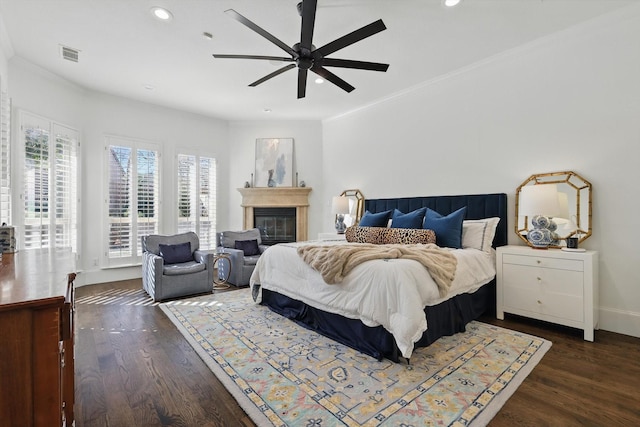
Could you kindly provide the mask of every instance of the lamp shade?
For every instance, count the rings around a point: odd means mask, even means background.
[[[559,215],[561,210],[558,195],[557,186],[552,184],[545,184],[543,185],[531,185],[522,187],[520,191],[519,200],[519,207],[518,211],[519,215],[524,216],[542,215],[547,216],[554,217]]]
[[[349,214],[349,200],[347,197],[339,196],[334,196],[332,199],[332,214]]]

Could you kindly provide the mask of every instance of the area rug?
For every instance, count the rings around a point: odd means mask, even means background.
[[[487,424],[550,348],[551,343],[543,339],[475,321],[469,324],[466,332],[442,338],[429,347],[416,350],[409,363],[394,363],[387,360],[379,361],[307,329],[253,302],[248,288],[239,290],[161,304],[161,308],[256,424],[261,427],[282,426],[324,427],[335,426],[481,426]]]

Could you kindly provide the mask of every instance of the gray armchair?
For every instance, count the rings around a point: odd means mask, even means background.
[[[143,255],[142,264],[142,282],[143,288],[155,301],[159,301],[201,293],[212,292],[213,286],[213,251],[199,251],[199,237],[194,232],[188,232],[171,236],[155,235],[144,236],[141,238]]]
[[[262,244],[260,232],[257,228],[241,231],[224,231],[217,236],[217,246],[223,249],[218,249],[228,254],[231,261],[231,270],[227,282],[238,287],[243,286],[248,286],[250,277],[260,256],[269,246]]]

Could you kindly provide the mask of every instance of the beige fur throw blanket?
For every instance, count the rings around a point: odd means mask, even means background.
[[[401,258],[414,260],[419,262],[427,269],[439,288],[440,296],[446,296],[454,278],[457,265],[457,259],[450,251],[444,250],[434,244],[413,244],[409,245],[393,244],[385,245],[368,244],[324,245],[306,245],[299,247],[297,251],[304,261],[321,274],[325,282],[329,284],[339,284],[347,274],[356,266],[366,261],[378,259],[394,259]]]

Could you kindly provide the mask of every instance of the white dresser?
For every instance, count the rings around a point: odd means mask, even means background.
[[[497,248],[497,319],[503,319],[506,312],[577,328],[584,330],[584,340],[593,341],[598,322],[598,253],[594,251],[570,252],[557,249],[534,249],[527,246],[505,246]]]

